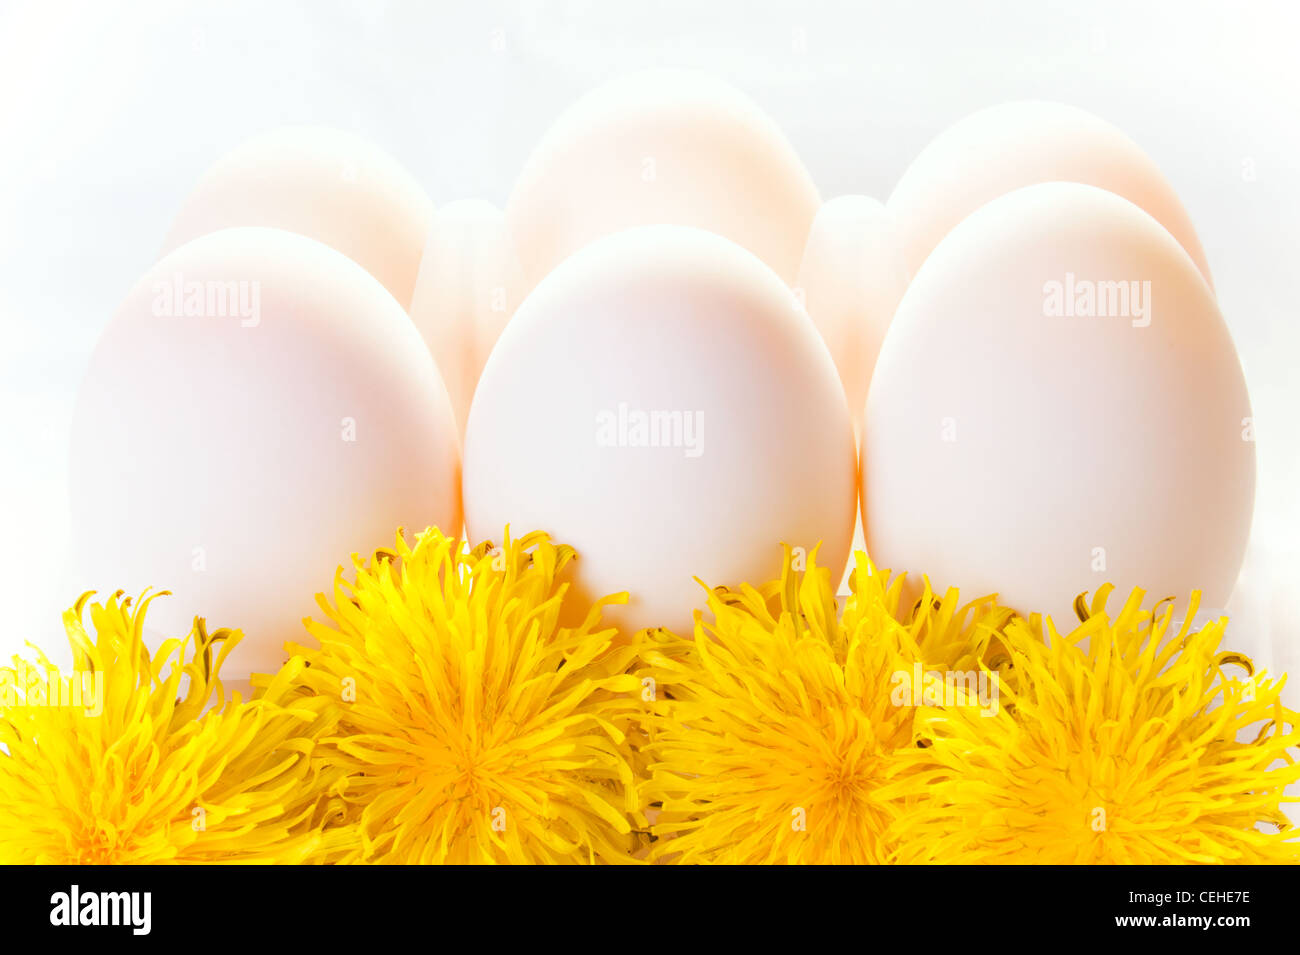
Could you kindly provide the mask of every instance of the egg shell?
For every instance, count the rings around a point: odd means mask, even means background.
[[[463,432],[472,396],[486,359],[518,303],[519,277],[518,263],[504,229],[503,212],[487,201],[470,199],[453,202],[437,210],[428,238],[409,313],[437,362],[452,399],[459,429]]]
[[[163,255],[196,237],[228,227],[261,226],[280,228],[316,239],[347,255],[377,278],[405,309],[410,303],[434,206],[417,181],[394,158],[362,137],[332,128],[292,126],[271,131],[248,140],[215,162],[203,175],[184,202],[164,244]]]
[[[859,426],[871,375],[884,335],[907,284],[891,218],[878,199],[850,194],[827,201],[818,212],[811,229],[796,284],[806,308],[833,356],[853,416],[855,428]]]
[[[780,574],[783,542],[807,550],[822,542],[819,560],[837,580],[847,556],[854,520],[856,457],[849,414],[832,360],[811,321],[778,275],[746,250],[712,233],[680,226],[649,226],[628,230],[590,244],[551,273],[520,306],[488,360],[471,408],[466,435],[464,493],[470,538],[497,538],[507,522],[516,533],[539,528],[578,550],[576,592],[588,600],[630,590],[630,605],[609,610],[609,618],[626,631],[657,625],[690,634],[693,610],[707,597],[695,576],[712,586],[766,581]],[[658,414],[658,447],[648,422]],[[676,413],[680,429],[667,424]]]
[[[320,614],[312,595],[331,590],[335,568],[392,543],[399,525],[413,532],[432,524],[457,532],[461,526],[459,440],[445,387],[411,320],[389,293],[359,265],[321,243],[281,230],[251,227],[224,230],[195,239],[157,263],[134,287],[101,336],[79,392],[74,414],[70,479],[74,543],[80,587],[96,590],[166,588],[174,595],[154,601],[148,622],[164,636],[184,636],[196,614],[216,627],[243,628],[247,637],[231,656],[224,675],[237,680],[254,671],[273,671],[284,658],[283,641],[305,639],[302,617]]]
[[[1139,585],[1159,599],[1201,589],[1205,606],[1224,607],[1241,564],[1253,510],[1255,458],[1248,396],[1238,357],[1211,290],[1184,249],[1156,220],[1125,199],[1094,187],[1056,182],[1019,189],[984,206],[955,228],[930,255],[906,291],[882,347],[869,394],[862,434],[862,507],[868,552],[879,565],[974,595],[995,591],[1020,612],[1046,612],[1066,628],[1074,596],[1110,581],[1124,594]],[[1101,282],[1150,282],[1125,309],[1118,293],[1099,295]]]
[[[937,136],[915,157],[886,202],[899,228],[899,238],[907,274],[912,276],[946,233],[983,204],[1013,190],[1033,184],[1055,181],[1082,183],[1106,189],[1132,201],[1159,221],[1183,246],[1211,286],[1212,279],[1204,251],[1182,202],[1158,166],[1136,143],[1115,126],[1080,108],[1054,102],[1026,101],[993,106],[967,116]]]
[[[521,260],[525,292],[570,254],[597,238],[631,226],[647,224],[681,224],[715,231],[754,252],[789,284],[794,281],[809,228],[821,202],[815,184],[780,128],[743,93],[715,77],[691,71],[652,70],[624,75],[587,94],[563,113],[536,146],[520,175],[506,209],[507,224]]]

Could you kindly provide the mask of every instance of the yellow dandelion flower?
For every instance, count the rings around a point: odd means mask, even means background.
[[[829,574],[812,553],[801,573],[788,550],[781,580],[758,587],[713,590],[691,640],[659,632],[642,654],[657,697],[647,717],[651,778],[645,789],[655,842],[651,858],[686,863],[863,863],[891,861],[898,848],[891,834],[906,802],[917,792],[913,718],[922,699],[900,699],[894,692],[919,667],[927,669],[925,646],[960,660],[981,640],[987,645],[1006,616],[987,600],[958,608],[955,593],[936,601],[928,592],[905,624],[897,620],[901,578],[891,582],[859,555],[850,597],[841,620]]]
[[[855,555],[856,564],[850,583],[852,593],[846,612],[849,620],[865,612],[872,615],[871,626],[883,626],[882,615],[897,621],[905,629],[915,653],[928,669],[943,671],[966,671],[990,668],[1005,678],[1010,676],[1008,656],[1000,638],[1006,626],[1018,616],[1014,611],[999,604],[994,593],[962,603],[958,589],[949,587],[941,596],[935,593],[928,578],[922,577],[923,593],[909,608],[900,604],[906,575],[891,576],[888,570],[878,571],[861,551]],[[1038,618],[1032,617],[1031,622],[1037,626]]]
[[[244,702],[237,693],[227,698],[218,677],[223,660],[242,635],[235,630],[209,632],[199,618],[187,638],[166,640],[152,658],[142,638],[145,614],[152,597],[145,595],[136,607],[119,593],[90,607],[94,639],[82,624],[89,593],[63,616],[73,655],[72,673],[62,673],[40,652],[33,663],[16,656],[0,676],[0,863],[118,864],[200,862],[298,862],[316,845],[302,797],[315,784],[310,758],[313,736],[323,730],[321,708],[308,701],[284,702],[294,665],[258,699]]]
[[[1194,595],[1180,629],[1171,629],[1173,606],[1143,611],[1141,590],[1135,591],[1112,620],[1104,611],[1111,587],[1099,590],[1083,624],[1066,637],[1049,625],[1046,639],[1026,620],[1013,621],[1002,637],[1018,679],[1004,690],[1007,705],[991,718],[966,710],[929,708],[918,719],[918,733],[930,742],[923,755],[933,764],[924,773],[929,799],[915,803],[896,825],[904,861],[982,863],[1241,863],[1300,861],[1300,852],[1282,810],[1284,787],[1300,778],[1294,758],[1300,741],[1296,715],[1279,701],[1283,682],[1253,673],[1249,659],[1221,651],[1224,618],[1193,631],[1198,595]]]
[[[425,531],[410,548],[399,530],[395,551],[378,551],[369,562],[354,557],[355,584],[336,574],[333,602],[318,598],[329,622],[307,622],[319,648],[295,647],[308,664],[295,679],[304,691],[330,701],[338,719],[338,732],[325,741],[324,759],[340,777],[327,796],[326,843],[318,855],[322,861],[405,863],[553,862],[628,861],[635,841],[630,820],[637,796],[628,737],[639,706],[640,683],[627,671],[636,657],[635,643],[615,642],[616,630],[599,626],[602,606],[625,601],[625,593],[597,600],[577,627],[560,626],[561,608],[568,587],[560,576],[576,553],[538,533],[468,551],[436,529]]]

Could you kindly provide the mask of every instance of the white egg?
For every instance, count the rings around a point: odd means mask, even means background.
[[[856,457],[849,412],[830,356],[813,325],[778,275],[741,247],[707,231],[677,226],[648,226],[625,231],[591,244],[552,272],[521,305],[489,358],[473,401],[466,433],[464,495],[470,538],[498,540],[507,522],[516,534],[539,528],[578,549],[577,591],[588,599],[630,590],[632,602],[610,618],[627,630],[656,625],[691,633],[692,612],[706,597],[695,576],[713,585],[767,581],[780,573],[783,542],[807,551],[821,542],[820,561],[837,580],[847,556],[854,520]]]
[[[391,546],[398,525],[414,532],[432,524],[457,532],[461,526],[459,442],[450,404],[436,367],[406,313],[378,281],[344,255],[306,237],[275,229],[237,227],[197,238],[161,260],[136,284],[103,333],[79,393],[73,423],[70,486],[78,585],[95,590],[166,588],[174,595],[154,601],[149,623],[165,636],[184,636],[194,615],[206,617],[210,627],[241,627],[247,634],[224,673],[233,679],[274,668],[283,660],[282,643],[305,638],[301,618],[317,612],[312,595],[331,589],[335,569],[353,554]]]
[[[917,155],[886,202],[898,225],[905,266],[911,276],[949,230],[986,202],[1022,186],[1054,181],[1075,182],[1104,188],[1126,198],[1153,216],[1181,243],[1208,282],[1212,282],[1203,249],[1181,200],[1156,164],[1136,143],[1113,125],[1081,109],[1053,102],[1029,101],[998,105],[969,115],[940,134]]]
[[[954,229],[925,261],[901,302],[876,362],[862,433],[862,506],[868,551],[877,564],[977,594],[1000,591],[1005,602],[1024,612],[1046,612],[1067,627],[1074,596],[1110,581],[1123,593],[1138,585],[1160,598],[1201,589],[1206,606],[1223,607],[1240,568],[1252,515],[1255,466],[1250,404],[1237,354],[1211,290],[1185,250],[1154,218],[1123,198],[1088,185],[1053,183],[1019,189],[985,205]]]
[[[316,239],[349,256],[379,280],[405,309],[409,306],[434,205],[414,178],[390,155],[363,138],[344,131],[320,127],[287,127],[257,136],[235,148],[206,171],[184,203],[163,246],[164,254],[199,236],[227,227],[260,226],[280,228]]]
[[[847,195],[828,201],[818,212],[811,229],[796,284],[812,320],[821,333],[835,361],[856,427],[860,422],[872,370],[885,333],[907,282],[890,216],[879,201],[865,196]]]
[[[518,264],[504,230],[502,211],[484,200],[461,200],[439,208],[433,219],[411,305],[411,316],[438,364],[455,408],[457,423],[463,433],[472,396],[486,359],[518,302]]]
[[[538,144],[521,173],[506,209],[506,220],[520,258],[526,292],[562,260],[596,238],[634,225],[678,223],[717,232],[755,253],[789,284],[794,281],[809,228],[820,204],[817,189],[801,161],[776,124],[740,91],[710,75],[688,71],[656,70],[625,75],[589,93],[564,112]]]

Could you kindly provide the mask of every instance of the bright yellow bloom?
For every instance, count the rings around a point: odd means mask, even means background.
[[[1001,711],[987,717],[969,709],[926,709],[917,725],[928,742],[925,787],[931,798],[917,801],[896,827],[903,861],[979,863],[1243,863],[1300,861],[1300,849],[1281,809],[1284,786],[1299,779],[1297,714],[1280,703],[1282,681],[1253,673],[1249,659],[1220,650],[1226,620],[1220,619],[1193,632],[1188,622],[1171,631],[1172,607],[1142,611],[1142,592],[1136,590],[1112,620],[1104,611],[1110,587],[1100,589],[1083,624],[1064,638],[1049,626],[1047,640],[1027,621],[1013,621],[1002,637],[1018,680],[1004,687]],[[1185,618],[1191,622],[1198,606],[1195,594]]]
[[[324,760],[341,777],[328,794],[326,845],[317,857],[325,861],[405,863],[551,862],[628,861],[635,842],[630,819],[637,798],[628,735],[639,707],[640,683],[627,672],[637,650],[599,625],[602,606],[627,599],[620,594],[596,602],[578,627],[561,626],[562,572],[576,554],[539,533],[468,552],[436,529],[429,529],[409,548],[399,530],[395,552],[380,551],[368,562],[354,557],[355,584],[336,576],[333,603],[319,599],[330,623],[307,623],[320,648],[296,647],[309,665],[296,676],[302,690],[329,701],[339,720],[338,733],[325,740]]]
[[[919,663],[923,671],[993,654],[998,630],[1010,615],[988,599],[960,607],[954,591],[937,601],[928,589],[905,625],[896,619],[902,578],[890,583],[859,554],[852,595],[840,620],[830,576],[811,555],[803,574],[788,551],[782,578],[759,588],[715,589],[690,641],[655,633],[655,647],[644,651],[645,675],[654,680],[657,699],[646,719],[652,775],[646,794],[656,842],[651,857],[685,863],[863,863],[891,861],[898,849],[893,827],[917,789],[913,702],[896,700],[895,691]],[[959,695],[965,705],[975,702],[965,690]]]
[[[208,632],[199,618],[187,638],[166,640],[152,658],[142,639],[145,612],[152,598],[146,595],[137,606],[119,594],[89,607],[95,638],[82,625],[89,593],[63,616],[74,657],[73,673],[59,673],[42,653],[33,663],[15,657],[12,666],[0,668],[0,742],[7,753],[0,750],[0,863],[298,862],[306,857],[316,843],[301,796],[315,785],[310,759],[313,736],[321,731],[321,708],[310,701],[284,702],[287,683],[301,664],[291,664],[259,699],[226,698],[218,676],[223,659],[242,636],[237,630]]]

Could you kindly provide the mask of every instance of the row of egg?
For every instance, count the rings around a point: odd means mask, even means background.
[[[819,561],[838,575],[848,557],[858,507],[877,564],[1002,597],[1018,608],[1066,614],[1073,595],[1107,580],[1177,594],[1202,587],[1211,606],[1226,600],[1242,557],[1253,502],[1254,464],[1246,389],[1197,238],[1178,199],[1151,159],[1115,128],[1075,108],[1032,102],[988,109],[957,124],[920,153],[885,204],[852,195],[822,204],[811,178],[775,124],[738,91],[703,75],[656,72],[626,77],[590,94],[564,114],[532,154],[504,211],[474,200],[434,210],[412,177],[383,152],[349,135],[321,129],[289,129],[252,140],[214,165],[183,205],[159,262],[136,285],[105,331],[83,384],[74,424],[71,489],[80,579],[89,586],[169,586],[153,615],[163,631],[182,631],[196,612],[249,633],[230,670],[271,669],[345,556],[385,544],[397,527],[465,529],[473,541],[541,528],[580,551],[575,587],[586,596],[630,590],[616,623],[689,628],[700,585],[769,579],[780,567],[781,543],[820,550]]]

